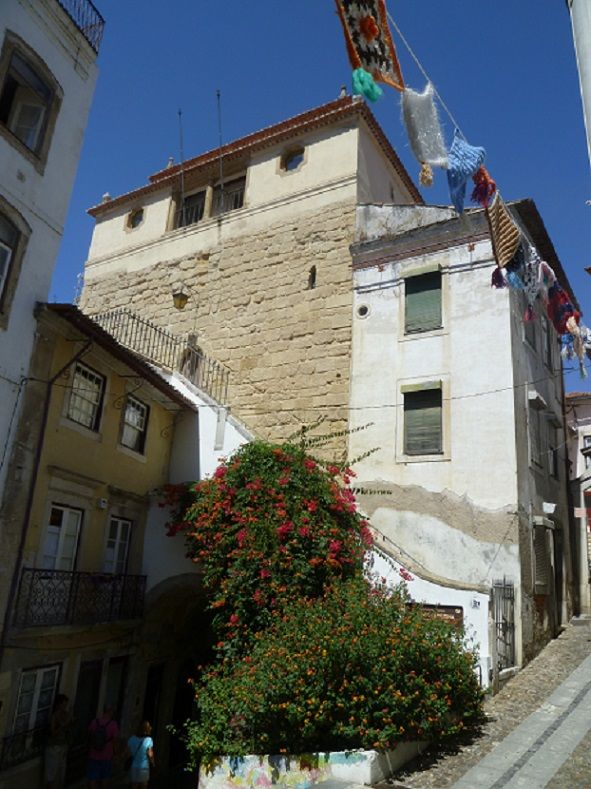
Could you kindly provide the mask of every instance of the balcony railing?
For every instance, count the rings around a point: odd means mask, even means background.
[[[69,625],[89,625],[142,617],[146,582],[146,576],[122,575],[23,568],[21,575],[20,584],[13,620],[14,627],[35,627]]]
[[[68,15],[93,49],[98,54],[104,31],[105,21],[94,5],[90,0],[57,0],[58,3]]]
[[[119,343],[155,365],[173,371],[178,371],[194,384],[220,403],[226,403],[229,373],[227,368],[207,356],[187,338],[183,339],[142,318],[126,308],[116,310],[91,316],[92,320],[113,336]]]
[[[0,771],[5,770],[41,755],[43,750],[47,732],[47,728],[43,727],[30,730],[19,732],[6,737],[0,742]]]

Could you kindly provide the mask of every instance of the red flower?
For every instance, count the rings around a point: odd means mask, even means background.
[[[317,466],[316,462],[310,458],[306,458],[303,463],[304,467],[309,470],[314,470]]]
[[[231,625],[235,625],[239,623],[240,620],[239,619],[238,615],[234,613],[229,618],[229,622]]]
[[[260,576],[262,579],[269,578],[271,575],[270,571],[268,569],[264,568],[260,570]]]
[[[236,539],[240,548],[242,548],[247,538],[248,534],[248,530],[244,528],[239,531],[238,531],[236,535]]]
[[[310,536],[310,531],[309,527],[305,526],[301,526],[298,531],[301,537],[306,537]]]
[[[291,532],[293,528],[293,523],[289,521],[282,523],[277,529],[277,533],[280,539],[286,538]]]
[[[215,471],[213,475],[214,478],[219,479],[223,479],[227,474],[228,470],[226,466],[219,466]]]
[[[399,567],[399,575],[406,581],[413,581],[414,577],[405,569],[401,567],[400,569]]]

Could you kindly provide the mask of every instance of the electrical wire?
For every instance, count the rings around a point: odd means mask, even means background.
[[[463,138],[466,139],[457,121],[443,100],[435,85],[424,68],[397,24],[388,11],[388,18],[390,22],[408,51],[420,71],[427,81],[430,82],[433,87],[434,92],[438,99],[442,107],[454,125],[458,130]]]

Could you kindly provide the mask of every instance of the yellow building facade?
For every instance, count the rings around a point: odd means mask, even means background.
[[[168,481],[173,437],[180,424],[195,424],[196,408],[149,365],[114,341],[112,337],[71,305],[44,305],[39,309],[37,339],[29,379],[23,383],[23,415],[18,428],[0,518],[1,571],[0,578],[0,608],[4,621],[0,651],[0,787],[38,786],[41,778],[43,733],[56,692],[68,695],[74,718],[68,768],[69,780],[84,774],[88,726],[105,704],[114,704],[123,727],[131,727],[142,714],[143,693],[131,697],[127,689],[142,684],[136,680],[147,579],[142,573],[146,523],[156,490]]]

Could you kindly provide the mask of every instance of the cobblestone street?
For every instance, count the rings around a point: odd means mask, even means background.
[[[417,789],[437,789],[456,786],[460,789],[509,786],[536,789],[546,786],[550,789],[574,789],[591,787],[591,737],[589,713],[589,684],[591,677],[588,665],[579,666],[591,655],[591,627],[587,624],[570,625],[494,697],[486,702],[487,723],[480,738],[452,753],[437,756],[428,752],[391,779],[389,786]],[[554,722],[536,723],[536,715],[542,719],[556,709],[556,699],[552,694],[575,672],[569,683],[578,693],[566,711]],[[527,779],[516,774],[519,764],[542,762],[540,777]],[[584,737],[560,765],[569,747],[558,748],[552,741],[557,735],[567,736],[573,744],[585,732]],[[487,781],[483,776],[488,777],[487,765],[495,765],[500,777]],[[551,756],[560,766],[553,775],[549,765]],[[486,763],[479,764],[496,746],[500,746]],[[584,716],[583,722],[575,726],[579,712]],[[540,736],[534,730],[537,724],[544,728]],[[516,753],[522,745],[522,756],[518,759]],[[532,740],[529,744],[526,739],[531,733]],[[500,745],[510,734],[512,738]],[[550,774],[543,778],[544,770]]]

